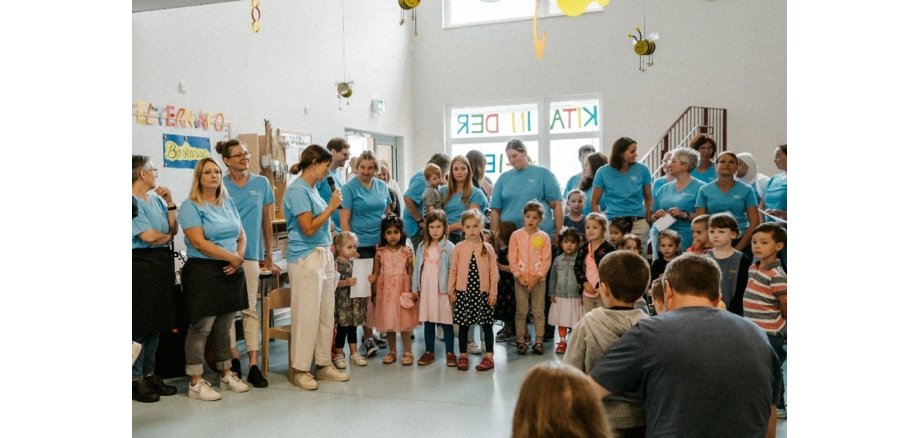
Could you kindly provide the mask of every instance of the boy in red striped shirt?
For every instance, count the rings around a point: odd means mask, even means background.
[[[787,276],[777,256],[778,252],[783,249],[786,243],[786,230],[776,222],[761,223],[753,230],[751,243],[754,256],[759,259],[749,267],[748,281],[743,300],[744,316],[766,331],[767,336],[779,359],[781,365],[786,361],[785,345],[786,341],[787,295]],[[784,387],[777,405],[777,418],[786,418],[784,395]]]

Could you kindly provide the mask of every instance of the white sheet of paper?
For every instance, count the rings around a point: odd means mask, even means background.
[[[677,221],[675,218],[669,214],[666,214],[654,222],[653,224],[659,232],[664,230],[668,228]]]

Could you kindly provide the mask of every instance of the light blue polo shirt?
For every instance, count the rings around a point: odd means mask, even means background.
[[[445,204],[445,211],[447,218],[448,224],[457,223],[460,221],[463,212],[470,209],[470,205],[475,204],[480,206],[480,211],[484,214],[488,206],[488,202],[484,193],[480,188],[472,187],[472,192],[467,204],[462,204],[462,192],[455,194],[449,198]],[[447,198],[448,186],[441,186],[440,191],[443,198]]]
[[[677,180],[675,180],[663,185],[655,194],[653,206],[653,211],[666,210],[675,207],[682,211],[694,213],[696,209],[696,200],[700,190],[705,184],[701,181],[692,177],[690,182],[682,191],[678,191],[676,187]],[[679,233],[681,237],[681,242],[680,249],[683,251],[690,247],[693,239],[690,220],[678,218],[675,223],[669,228]]]
[[[262,226],[263,214],[263,207],[275,203],[275,197],[269,180],[263,176],[250,173],[247,183],[241,187],[234,183],[229,174],[223,177],[224,185],[237,208],[243,228],[246,234],[246,247],[244,255],[245,260],[263,260],[265,252]]]
[[[237,253],[237,240],[242,226],[239,214],[232,199],[228,199],[219,206],[205,202],[202,206],[189,199],[181,204],[179,211],[178,222],[184,230],[202,226],[204,235],[207,240],[232,253]],[[218,260],[202,253],[193,246],[186,235],[184,240],[189,258],[196,258]]]
[[[657,197],[657,193],[660,188],[671,181],[667,181],[666,177],[658,177],[660,178],[655,178],[652,184],[652,192],[653,196]]]
[[[646,212],[644,204],[644,187],[651,184],[651,174],[647,166],[641,163],[635,163],[630,166],[625,174],[612,168],[609,164],[605,164],[597,172],[592,186],[604,190],[602,198],[606,204],[605,214],[608,220],[618,217],[631,216],[644,217]]]
[[[579,187],[581,181],[582,173],[578,173],[569,178],[565,188],[562,192],[563,196],[567,196],[570,191]]]
[[[139,235],[151,228],[165,234],[169,234],[168,213],[165,201],[155,193],[151,192],[147,194],[148,199],[147,203],[137,196],[132,195],[138,207],[138,215],[132,220],[132,249],[160,247],[167,247],[168,243],[160,245],[151,245],[140,239]]]
[[[715,181],[718,177],[716,170],[716,166],[714,163],[708,170],[704,172],[700,172],[696,169],[692,170],[690,173],[692,177],[696,178],[705,183],[709,183]]]
[[[767,184],[764,195],[764,207],[766,210],[773,209],[787,211],[787,177],[786,173],[781,173],[771,177]],[[773,221],[771,218],[767,217],[767,221]]]
[[[410,198],[415,202],[420,214],[424,215],[422,203],[422,196],[428,184],[424,177],[424,170],[417,172],[411,177],[404,196]],[[403,217],[406,236],[411,237],[416,235],[420,230],[416,221],[409,212],[408,208],[404,208],[403,213]],[[379,243],[379,235],[378,240],[374,242]]]
[[[301,178],[297,177],[286,189],[283,204],[283,209],[288,235],[288,250],[287,261],[292,264],[307,256],[317,247],[328,247],[333,242],[329,230],[329,219],[323,222],[317,230],[311,235],[307,235],[301,227],[297,217],[306,212],[310,212],[314,218],[320,215],[327,207],[326,201],[322,199],[316,187],[312,187]],[[316,184],[325,183],[322,179]]]
[[[523,209],[528,201],[537,200],[544,204],[544,216],[539,228],[551,237],[555,237],[555,230],[553,212],[548,203],[555,201],[562,201],[560,187],[554,175],[546,168],[536,165],[529,165],[521,171],[511,169],[500,175],[494,187],[490,206],[501,210],[500,221],[514,222],[519,228],[523,228]]]
[[[747,214],[747,207],[757,207],[756,194],[751,186],[739,181],[734,181],[734,185],[727,193],[723,193],[719,188],[716,181],[704,185],[699,191],[695,206],[704,208],[709,215],[725,212],[732,214],[738,223],[739,227],[739,233],[743,234],[750,225]]]
[[[385,211],[390,202],[389,191],[385,182],[375,177],[371,179],[371,188],[367,189],[362,185],[360,179],[356,177],[350,180],[342,188],[343,202],[343,208],[351,211],[350,222],[351,231],[357,235],[359,247],[374,246],[380,242],[380,229],[381,221],[385,216]]]
[[[334,171],[330,169],[325,177],[320,181],[318,181],[316,187],[322,198],[327,204],[332,195],[332,190],[329,186],[327,179],[328,177],[332,177],[336,188],[341,191],[345,183],[344,179],[341,173],[338,169]],[[333,221],[333,225],[336,232],[340,232],[340,218],[338,208],[331,214],[331,220]]]

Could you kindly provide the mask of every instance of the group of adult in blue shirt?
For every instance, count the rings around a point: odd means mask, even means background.
[[[243,143],[232,140],[217,147],[230,173],[224,177],[215,160],[204,158],[196,166],[188,200],[177,211],[168,188],[156,186],[156,170],[145,156],[133,156],[133,200],[137,214],[133,219],[134,300],[133,339],[144,347],[133,369],[134,399],[149,402],[175,390],[152,373],[159,332],[175,325],[173,261],[168,246],[181,224],[189,259],[182,271],[183,305],[190,322],[186,346],[186,372],[190,377],[190,397],[213,401],[221,397],[202,377],[205,343],[212,331],[221,386],[241,393],[249,388],[231,372],[231,327],[237,311],[243,311],[244,335],[251,365],[248,379],[255,387],[268,385],[255,364],[260,347],[255,303],[260,269],[277,271],[272,260],[270,212],[276,199],[267,178],[248,172],[250,154]],[[344,139],[335,138],[325,148],[313,144],[304,151],[292,172],[302,174],[289,185],[284,201],[284,214],[288,232],[288,262],[292,284],[292,325],[292,365],[298,372],[295,383],[316,386],[309,371],[314,363],[318,370],[329,367],[335,270],[330,248],[332,233],[343,230],[357,233],[359,257],[354,266],[354,278],[367,278],[372,269],[374,248],[380,237],[380,221],[387,212],[390,197],[386,183],[375,177],[381,167],[371,150],[359,155],[357,176],[345,183],[337,170],[348,162],[350,147]],[[760,200],[748,184],[734,180],[739,158],[727,150],[705,169],[703,161],[715,151],[715,142],[707,137],[694,142],[695,148],[675,149],[665,164],[674,179],[652,192],[651,171],[637,160],[637,143],[626,136],[613,143],[608,163],[597,166],[604,155],[585,148],[579,152],[586,170],[578,176],[581,187],[590,180],[590,211],[603,211],[609,220],[629,220],[636,235],[645,232],[653,221],[668,213],[677,220],[671,227],[682,235],[682,250],[691,245],[690,222],[698,214],[732,212],[742,229],[736,248],[747,247],[751,229],[761,221],[758,206],[768,214],[767,220],[786,220],[786,144],[777,148],[774,161],[782,173],[771,177]],[[459,216],[470,207],[491,212],[491,223],[510,222],[523,227],[523,206],[532,199],[543,203],[548,212],[539,228],[555,239],[563,224],[563,194],[555,176],[547,168],[533,164],[522,141],[514,139],[507,143],[505,153],[512,168],[497,178],[489,200],[481,186],[482,170],[461,154],[449,161],[445,154],[436,154],[428,161],[438,165],[449,180],[441,189],[453,241],[460,240]],[[405,231],[417,247],[425,217],[419,207],[426,183],[422,170],[411,176],[405,195]],[[717,176],[709,184],[693,175],[705,177],[714,172]],[[368,283],[359,281],[356,287],[369,287]]]

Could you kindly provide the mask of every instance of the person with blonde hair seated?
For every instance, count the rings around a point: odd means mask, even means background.
[[[546,362],[534,366],[524,379],[515,409],[513,420],[512,438],[578,437],[603,438],[612,436],[598,398],[593,395],[591,382],[587,376],[574,367],[558,362]]]

